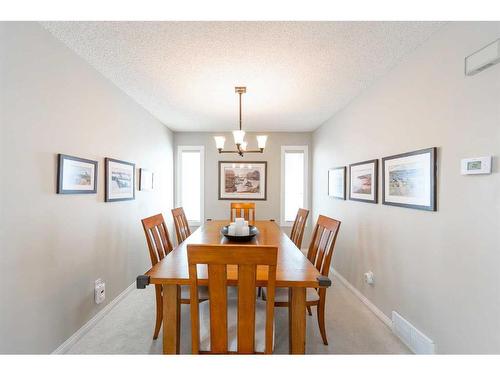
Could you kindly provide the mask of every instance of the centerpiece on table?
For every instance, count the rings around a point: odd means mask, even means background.
[[[227,238],[232,241],[243,242],[250,241],[258,232],[256,227],[247,223],[249,222],[243,219],[245,218],[235,218],[235,222],[233,222],[226,226],[222,227],[221,233]]]

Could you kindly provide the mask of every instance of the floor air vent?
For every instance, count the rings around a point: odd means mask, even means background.
[[[435,354],[435,346],[434,342],[416,328],[409,322],[396,312],[394,310],[392,313],[392,325],[394,334],[400,338],[415,354]]]

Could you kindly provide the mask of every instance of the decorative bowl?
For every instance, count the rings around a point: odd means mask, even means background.
[[[228,232],[228,226],[224,226],[221,230],[221,234],[231,241],[238,242],[247,242],[249,241],[260,232],[258,230],[255,226],[249,224],[249,235],[238,236],[236,235],[229,235]]]

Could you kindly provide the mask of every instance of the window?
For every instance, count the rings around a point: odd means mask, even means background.
[[[308,174],[308,146],[282,146],[281,151],[281,226],[292,226],[299,208],[307,208],[308,196],[307,197]]]
[[[182,206],[185,212],[189,224],[194,225],[200,225],[204,220],[204,202],[203,198],[204,188],[204,146],[178,146],[177,159],[177,188],[176,197],[177,207]]]

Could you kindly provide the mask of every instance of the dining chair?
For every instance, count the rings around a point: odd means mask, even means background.
[[[290,238],[299,249],[301,249],[302,241],[306,222],[309,214],[309,210],[305,209],[299,208],[291,231]]]
[[[331,262],[337,237],[341,222],[337,220],[321,215],[319,215],[313,234],[307,254],[307,258],[323,276],[328,276]],[[324,345],[328,345],[325,324],[326,288],[307,288],[306,297],[306,305],[310,316],[311,314],[311,307],[316,305],[317,311],[317,318],[320,331]],[[275,307],[289,307],[288,294],[288,288],[276,288],[275,295]],[[263,299],[267,300],[267,290],[264,288]]]
[[[243,217],[246,220],[250,222],[255,222],[255,203],[251,202],[249,203],[235,202],[231,202],[230,209],[230,222],[234,222],[235,218]]]
[[[227,354],[236,353],[241,354],[272,353],[274,342],[274,297],[276,277],[277,247],[273,246],[210,245],[203,245],[187,244],[187,250],[191,298],[191,320],[192,354]],[[199,265],[206,265],[208,280],[209,300],[198,304],[197,299],[198,275]],[[257,267],[259,267],[259,276],[266,275],[268,290],[268,298],[266,302],[256,298],[256,287]],[[231,278],[237,280],[237,298],[228,298],[228,272],[237,273]]]
[[[145,234],[149,251],[150,258],[152,267],[171,252],[173,248],[170,239],[168,230],[162,214],[158,214],[141,220]],[[156,306],[156,320],[153,339],[157,339],[162,323],[163,311],[162,290],[162,286],[158,284],[155,284]],[[181,288],[181,297],[179,302],[182,304],[190,304],[189,287],[183,286]],[[200,288],[199,295],[200,300],[203,301],[208,298],[208,292],[205,286],[204,288]]]
[[[178,207],[171,210],[175,226],[177,239],[178,243],[179,244],[185,240],[191,233],[188,222],[185,215],[184,211],[182,207]]]

